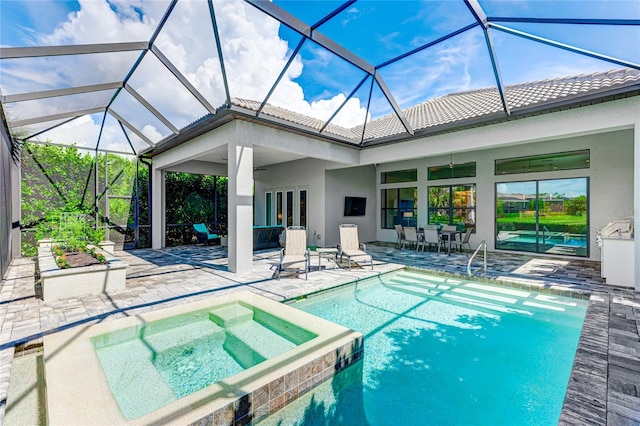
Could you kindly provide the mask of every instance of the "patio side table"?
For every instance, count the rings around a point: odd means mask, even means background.
[[[323,258],[327,259],[332,261],[334,265],[333,270],[338,266],[337,262],[337,258],[338,250],[335,248],[322,248],[318,247],[314,250],[318,257],[318,269],[322,268],[321,267],[321,262]]]

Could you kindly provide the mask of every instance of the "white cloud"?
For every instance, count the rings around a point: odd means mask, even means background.
[[[91,116],[86,115],[69,122],[65,125],[51,130],[41,135],[36,139],[42,141],[49,140],[55,143],[66,145],[71,145],[75,144],[80,147],[95,148],[100,128],[94,121]]]
[[[280,24],[245,2],[227,0],[214,3],[231,96],[262,101],[287,62],[290,51],[288,43],[279,36]],[[205,97],[215,108],[225,101],[225,93],[207,2],[178,2],[172,14],[156,41],[156,45]],[[147,41],[154,30],[168,3],[156,1],[109,1],[80,0],[80,11],[70,13],[51,33],[37,35],[37,43],[45,45],[53,45]],[[16,88],[9,93],[15,93],[122,80],[137,57],[138,51],[125,54],[110,54],[70,56],[55,60],[41,59],[35,80],[40,81],[39,87],[27,86],[24,71],[12,70],[16,79],[2,82]],[[145,63],[156,62],[155,58],[146,58],[130,80],[131,85],[156,108],[180,128],[207,113],[159,62],[150,66]],[[304,65],[300,58],[296,56],[269,102],[296,112],[323,120],[328,119],[345,100],[345,94],[339,93],[327,98],[310,102],[306,99],[303,88],[295,79],[301,76]],[[101,124],[87,117],[50,132],[50,136],[66,141],[87,138],[82,144],[95,145],[95,127]],[[350,99],[333,123],[351,127],[362,123],[366,110],[357,99]],[[100,148],[118,144],[122,133],[119,128],[106,126]],[[155,141],[163,137],[150,122],[135,123],[147,137]],[[328,59],[319,53],[315,59],[322,62]]]

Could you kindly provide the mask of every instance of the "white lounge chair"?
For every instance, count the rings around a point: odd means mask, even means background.
[[[295,226],[291,226],[286,229],[286,238],[285,247],[281,250],[280,261],[277,270],[277,278],[279,281],[281,272],[287,270],[294,270],[300,272],[304,271],[306,281],[310,267],[310,255],[307,246],[307,232],[304,227]]]
[[[342,224],[340,227],[340,243],[338,247],[341,263],[343,256],[347,256],[350,271],[351,269],[351,262],[357,263],[361,261],[370,263],[372,270],[373,266],[372,256],[366,252],[366,245],[359,243],[357,225],[353,224]]]

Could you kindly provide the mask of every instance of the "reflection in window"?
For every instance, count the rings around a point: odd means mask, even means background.
[[[444,165],[429,167],[428,170],[428,180],[433,180],[457,178],[461,178],[476,177],[476,162],[469,162],[470,163]]]
[[[417,169],[410,169],[406,170],[403,170],[387,172],[381,172],[381,183],[384,184],[392,183],[413,182],[417,182]]]
[[[293,226],[293,202],[294,192],[292,191],[287,191],[286,196],[286,212],[287,226]]]
[[[393,229],[395,224],[401,224],[404,226],[415,226],[417,221],[417,188],[404,188],[384,189],[381,194],[382,200],[381,225],[381,229]]]
[[[527,173],[589,168],[590,164],[590,150],[575,151],[537,155],[533,156],[504,159],[495,160],[495,175]]]
[[[299,212],[300,218],[299,225],[305,227],[306,229],[307,225],[307,190],[305,189],[299,191],[299,208],[300,208]]]
[[[281,191],[277,191],[279,192],[276,192],[276,225],[282,225],[283,223],[283,208],[282,210],[283,202],[283,194]]]
[[[428,212],[429,216],[428,220],[428,224],[457,225],[461,227],[475,227],[476,219],[476,187],[474,183],[470,185],[444,186],[432,186],[428,188],[429,200]]]
[[[265,195],[265,225],[267,226],[271,226],[272,224],[272,193],[268,191]]]

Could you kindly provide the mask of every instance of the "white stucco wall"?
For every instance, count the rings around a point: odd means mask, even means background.
[[[265,225],[265,192],[271,192],[274,207],[276,200],[276,191],[283,191],[283,198],[288,190],[294,190],[294,224],[298,225],[299,189],[308,189],[308,220],[307,224],[309,245],[311,244],[314,231],[321,235],[318,245],[328,247],[335,247],[339,242],[339,225],[343,223],[354,223],[358,225],[360,240],[364,242],[376,240],[376,229],[375,220],[377,213],[375,194],[375,175],[373,166],[346,168],[342,164],[314,159],[305,159],[266,167],[266,170],[255,171],[255,193],[256,225]],[[367,197],[366,216],[344,217],[344,196],[358,196]]]
[[[418,168],[418,226],[427,222],[428,186],[476,184],[476,219],[477,223],[476,232],[471,238],[471,245],[476,246],[481,240],[486,240],[490,250],[495,249],[495,183],[578,177],[589,177],[590,237],[590,258],[600,260],[600,252],[596,245],[596,230],[600,229],[613,220],[633,215],[634,204],[633,189],[634,137],[632,129],[521,145],[516,145],[470,152],[457,153],[453,155],[454,163],[476,162],[477,176],[472,178],[449,179],[433,181],[427,181],[427,167],[449,164],[451,156],[444,155],[379,165],[376,172],[381,172],[414,168]],[[495,160],[516,157],[577,150],[590,149],[590,167],[585,169],[494,176]],[[396,240],[395,230],[382,230],[378,219],[378,240],[391,242]],[[416,186],[415,182],[399,184],[378,185],[378,189]]]
[[[364,243],[377,240],[376,227],[376,219],[380,215],[376,195],[376,176],[375,167],[371,165],[334,170],[328,170],[325,175],[326,181],[324,210],[325,214],[325,247],[335,247],[340,241],[339,224],[352,223],[358,225],[358,235],[360,242]],[[366,201],[365,216],[344,216],[344,205],[346,196],[365,197]]]
[[[326,245],[324,233],[325,225],[325,170],[338,166],[337,163],[314,159],[305,159],[296,161],[278,164],[254,172],[255,214],[255,225],[265,225],[265,192],[272,192],[272,208],[275,208],[277,191],[282,191],[285,198],[287,190],[294,190],[294,225],[300,225],[297,221],[299,216],[299,189],[308,189],[307,223],[308,241],[311,245],[314,230],[322,236],[319,245]],[[271,225],[276,225],[274,220]]]

